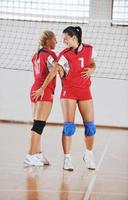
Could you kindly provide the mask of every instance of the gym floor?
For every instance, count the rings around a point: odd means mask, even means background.
[[[1,136],[0,145],[0,200],[128,200],[128,130],[97,128],[97,134],[95,138],[94,154],[96,160],[97,170],[91,171],[86,169],[83,161],[84,145],[84,131],[82,127],[77,127],[77,131],[73,138],[71,154],[75,170],[72,172],[65,171],[62,169],[63,163],[63,153],[61,143],[61,134],[63,127],[61,126],[53,126],[49,125],[45,128],[42,140],[45,154],[51,164],[50,166],[40,167],[25,167],[23,163],[24,158],[27,153],[29,145],[31,124],[24,124],[0,123],[0,138]]]

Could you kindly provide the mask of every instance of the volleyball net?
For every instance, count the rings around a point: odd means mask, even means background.
[[[73,0],[69,1],[65,0],[61,1],[57,0],[0,0],[0,69],[22,70],[27,71],[32,71],[31,58],[38,47],[38,40],[41,34],[45,30],[52,30],[56,34],[58,43],[55,51],[58,53],[65,47],[62,40],[62,32],[64,28],[70,25],[82,27],[83,32],[83,42],[92,44],[97,52],[96,62],[97,68],[93,77],[104,78],[108,78],[124,80],[128,80],[128,1],[124,0],[102,1],[86,0]]]

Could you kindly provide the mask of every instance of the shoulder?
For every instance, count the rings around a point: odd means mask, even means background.
[[[47,49],[45,49],[46,53],[47,53],[51,56],[56,60],[57,58],[57,56],[55,52],[51,50]]]
[[[57,58],[56,54],[54,53],[56,52],[52,52],[54,51],[47,49],[43,48],[39,50],[38,54],[41,56],[43,55],[47,57],[50,55],[51,56],[56,60]]]
[[[59,55],[63,55],[69,52],[70,52],[71,49],[69,48],[65,48],[65,49],[61,51]]]
[[[65,56],[66,54],[70,52],[71,49],[70,48],[66,48],[60,52],[58,56],[59,59],[61,56]]]
[[[92,48],[94,47],[90,44],[84,44],[82,45],[86,48]]]

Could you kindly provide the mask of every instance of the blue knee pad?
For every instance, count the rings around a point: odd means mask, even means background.
[[[85,132],[85,136],[94,136],[96,132],[96,127],[93,121],[91,122],[84,122]]]
[[[76,127],[76,125],[72,122],[66,122],[64,123],[63,134],[65,136],[71,136],[75,133]]]

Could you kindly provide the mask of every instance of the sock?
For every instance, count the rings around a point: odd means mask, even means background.
[[[64,158],[70,158],[70,154],[64,154]]]
[[[90,150],[86,149],[85,154],[90,155],[94,154],[93,153],[92,150]]]

